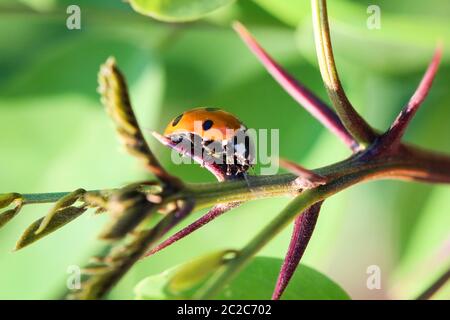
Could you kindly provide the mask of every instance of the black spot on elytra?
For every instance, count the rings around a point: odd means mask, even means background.
[[[220,110],[221,109],[217,108],[208,107],[204,109],[206,110],[204,111],[212,112]]]
[[[209,120],[205,120],[202,125],[203,129],[204,130],[206,131],[210,129],[213,125],[213,121],[208,119]]]
[[[175,118],[172,123],[172,126],[176,126],[179,122],[183,116],[183,114],[181,114]]]

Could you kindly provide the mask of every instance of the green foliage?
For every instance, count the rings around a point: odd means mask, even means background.
[[[170,119],[188,108],[204,105],[221,107],[237,115],[252,128],[280,129],[280,155],[313,168],[343,159],[348,153],[346,149],[288,97],[266,73],[229,28],[229,20],[256,21],[248,25],[268,51],[316,93],[325,98],[313,48],[309,1],[287,0],[241,0],[233,3],[228,20],[189,27],[174,32],[171,25],[161,25],[130,10],[129,4],[118,1],[77,1],[82,7],[82,31],[68,31],[65,27],[65,7],[73,1],[22,0],[45,13],[36,14],[22,8],[14,14],[0,8],[0,70],[0,192],[43,192],[114,187],[148,177],[127,154],[119,152],[115,132],[98,99],[96,78],[99,66],[110,54],[116,57],[130,82],[131,94],[138,119],[144,129],[160,131]],[[444,61],[429,98],[407,134],[407,139],[429,148],[450,152],[450,126],[443,120],[450,118],[449,18],[449,0],[413,1],[330,1],[329,13],[337,62],[344,86],[353,104],[376,128],[385,129],[414,90],[439,38],[444,40]],[[410,298],[414,289],[418,292],[441,273],[439,268],[425,268],[426,277],[414,277],[421,261],[439,251],[448,237],[448,187],[430,186],[386,181],[359,186],[330,199],[325,204],[303,262],[333,277],[355,298],[376,298],[400,282],[403,290],[393,291],[399,298]],[[11,253],[19,235],[32,222],[50,209],[46,205],[25,209],[0,230],[0,298],[58,298],[65,282],[67,265],[85,261],[98,244],[96,236],[108,217],[84,215],[66,227],[21,252]],[[110,298],[132,298],[133,286],[151,272],[157,273],[205,253],[227,247],[241,247],[277,213],[288,199],[268,199],[247,204],[226,215],[167,250],[136,265],[111,294]],[[196,165],[176,166],[170,160],[170,153],[156,143],[144,132],[155,152],[170,171],[190,181],[213,181],[212,177]],[[377,264],[382,268],[383,290],[368,291],[365,286],[367,265]],[[286,251],[290,230],[286,230],[261,253],[267,256],[282,258]],[[382,10],[382,30],[368,31],[366,26],[368,3],[380,5]],[[260,7],[257,21],[255,11],[242,9],[246,1]],[[199,217],[199,212],[185,223]]]
[[[18,250],[23,248],[38,240],[48,234],[52,233],[52,232],[68,223],[82,214],[88,209],[85,208],[71,207],[67,207],[53,212],[51,220],[45,225],[45,229],[40,230],[45,218],[39,219],[30,225],[28,229],[24,232],[18,241],[15,249]]]
[[[173,22],[177,22],[190,21],[198,19],[205,15],[226,5],[229,5],[236,0],[130,0],[130,3],[134,10],[142,14],[147,15],[159,20]]]
[[[204,281],[211,275],[211,271],[220,267],[219,263],[225,252],[217,252],[168,270],[160,274],[148,277],[141,281],[135,288],[136,299],[169,299],[190,298]],[[218,297],[218,299],[232,300],[237,299],[270,299],[282,260],[268,257],[255,257]],[[320,299],[343,300],[350,298],[341,287],[324,275],[317,271],[304,265],[300,265],[282,298],[291,300],[298,299],[303,300]],[[180,278],[189,279],[189,282],[184,282],[180,287]]]

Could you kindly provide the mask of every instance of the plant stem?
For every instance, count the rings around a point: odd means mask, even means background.
[[[290,242],[285,258],[281,267],[280,271],[272,296],[272,300],[278,300],[281,296],[288,285],[290,280],[295,272],[305,251],[314,231],[315,227],[323,201],[320,201],[307,209],[295,218],[294,225]]]
[[[408,103],[398,116],[387,132],[383,136],[384,143],[392,147],[390,148],[396,147],[400,144],[403,136],[411,121],[427,96],[430,90],[438,69],[442,54],[442,47],[438,46],[431,62],[414,94]]]
[[[254,255],[290,223],[299,214],[309,207],[361,181],[391,177],[410,179],[419,168],[412,166],[408,161],[409,157],[404,158],[400,155],[394,155],[387,158],[378,159],[374,158],[369,163],[357,165],[359,156],[352,157],[342,163],[343,167],[338,166],[334,168],[330,167],[322,169],[330,175],[328,176],[334,176],[329,170],[336,169],[337,177],[333,180],[324,185],[319,186],[313,189],[307,190],[297,197],[246,246],[240,252],[235,259],[231,261],[206,284],[206,288],[199,295],[198,299],[209,299],[215,296],[246,265]],[[448,183],[450,183],[450,166],[446,165],[445,175]],[[351,165],[352,160],[356,162]],[[360,158],[364,158],[364,153]],[[323,174],[318,169],[318,173]]]
[[[143,257],[148,257],[162,250],[180,240],[184,238],[213,220],[227,212],[241,205],[240,201],[231,203],[217,205],[213,207],[204,215],[178,232],[168,238],[146,253]]]
[[[368,124],[358,113],[350,103],[341,84],[336,67],[331,43],[326,0],[311,0],[314,34],[319,65],[323,80],[329,96],[335,108],[337,113],[343,124],[350,134],[359,142],[366,146],[373,142],[377,135],[373,129]]]
[[[425,290],[422,294],[417,297],[417,300],[428,300],[444,286],[450,279],[450,268],[445,272],[434,282],[432,284],[429,288]]]
[[[60,199],[69,194],[71,193],[69,192],[56,192],[54,193],[44,193],[26,194],[22,194],[23,199],[23,203],[24,205],[29,204],[35,204],[52,203],[56,202]]]
[[[250,176],[246,182],[238,180],[209,183],[184,184],[180,190],[171,190],[163,199],[162,205],[180,200],[189,200],[198,209],[224,203],[245,201],[278,196],[297,196],[283,212],[240,252],[237,258],[226,265],[224,271],[218,274],[204,291],[201,297],[210,298],[222,288],[261,248],[282,230],[299,214],[308,207],[334,194],[359,182],[375,179],[390,178],[450,183],[450,157],[403,145],[394,153],[382,154],[372,151],[378,149],[375,144],[365,151],[354,155],[345,160],[313,171],[317,174],[326,178],[327,183],[305,191],[296,182],[297,176],[292,174],[285,174],[266,176]],[[166,216],[158,227],[142,234],[134,245],[132,252],[124,256],[119,266],[115,267],[109,272],[97,275],[83,293],[77,297],[92,298],[101,298],[125,273],[132,265],[150,249],[156,245],[156,241],[171,228],[181,221],[180,217]],[[24,202],[29,203],[44,203],[55,202],[69,193],[51,193],[28,195],[24,195]]]
[[[320,200],[325,195],[324,191],[318,191],[319,189],[307,190],[301,195],[292,200],[290,204],[238,253],[235,259],[231,261],[206,284],[206,288],[199,293],[198,299],[211,299],[222,290],[225,285],[231,281],[234,277],[250,260],[255,254],[279,233],[292,221],[294,217],[304,210]]]
[[[397,155],[389,155],[384,158],[374,159],[368,162],[366,157],[370,157],[370,151],[354,155],[345,160],[312,171],[328,179],[332,179],[347,173],[355,172],[372,168],[377,170],[392,170],[390,177],[398,179],[409,180],[415,179],[423,182],[436,183],[450,183],[450,157],[446,155],[432,152],[411,146],[403,146]],[[187,184],[178,192],[166,198],[167,202],[182,198],[191,198],[196,200],[196,209],[212,206],[222,203],[251,200],[279,196],[296,196],[301,189],[295,182],[297,176],[292,174],[277,174],[279,175],[255,176],[249,176],[248,181],[241,181],[237,180],[220,182]],[[54,203],[70,192],[23,194],[24,204]],[[114,189],[94,190],[89,192],[113,191]]]
[[[369,167],[360,171],[346,174],[326,184],[313,189],[307,190],[297,197],[273,220],[246,246],[241,250],[235,259],[231,261],[207,283],[205,288],[197,298],[200,299],[211,299],[222,290],[225,285],[231,281],[234,277],[250,260],[254,255],[287,226],[291,223],[294,218],[309,207],[320,201],[321,201],[344,189],[361,181],[388,176],[395,175],[395,171],[402,167],[391,166],[388,162],[387,166],[380,162],[380,166],[371,168]]]

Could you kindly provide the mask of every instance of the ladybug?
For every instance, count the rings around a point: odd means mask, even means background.
[[[164,136],[171,139],[172,142],[179,143],[189,143],[192,154],[197,154],[198,150],[202,151],[201,158],[205,161],[213,161],[223,169],[221,170],[229,176],[244,176],[248,169],[252,166],[254,157],[253,146],[253,142],[247,132],[247,127],[236,117],[230,113],[217,108],[202,107],[189,110],[181,114],[172,120],[165,129]]]

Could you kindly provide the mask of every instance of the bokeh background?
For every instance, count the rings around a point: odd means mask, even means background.
[[[133,103],[143,129],[162,130],[170,119],[188,108],[205,105],[223,108],[237,115],[251,128],[280,129],[280,155],[312,168],[332,163],[350,155],[347,149],[289,97],[263,69],[232,30],[229,24],[236,19],[243,21],[271,54],[317,94],[326,98],[315,58],[309,0],[240,0],[198,22],[176,26],[157,22],[132,11],[127,3],[117,0],[2,0],[0,4],[0,193],[15,191],[22,193],[68,191],[78,188],[97,189],[120,186],[148,176],[132,158],[120,150],[114,130],[98,99],[96,77],[99,65],[113,54],[130,82]],[[315,232],[303,261],[338,282],[354,299],[413,298],[450,264],[450,187],[386,181],[356,186],[326,201]],[[445,52],[441,68],[429,97],[408,131],[406,139],[421,146],[450,153],[450,2],[446,0],[358,0],[329,1],[329,12],[338,68],[350,99],[374,127],[386,129],[413,92],[431,57],[437,41],[444,42]],[[30,206],[0,231],[0,299],[57,299],[64,292],[68,265],[82,265],[101,245],[95,237],[108,218],[86,214],[57,232],[19,252],[10,251],[23,230],[33,221],[46,213],[49,206]],[[247,203],[161,253],[136,265],[110,295],[111,299],[133,298],[133,286],[143,278],[215,249],[241,247],[275,216],[290,199],[280,198]],[[164,164],[174,173],[191,182],[214,181],[206,171],[195,165],[174,166],[170,160],[170,153],[148,135],[148,140]],[[286,230],[260,253],[265,256],[284,257],[291,231]],[[69,4],[80,5],[83,29],[70,31],[66,27],[66,9]],[[367,290],[367,268],[371,265],[381,266],[382,290]],[[366,27],[367,7],[375,4],[381,7],[381,30],[370,30]],[[448,285],[436,298],[450,298],[450,289]],[[199,218],[200,211],[188,220]]]

